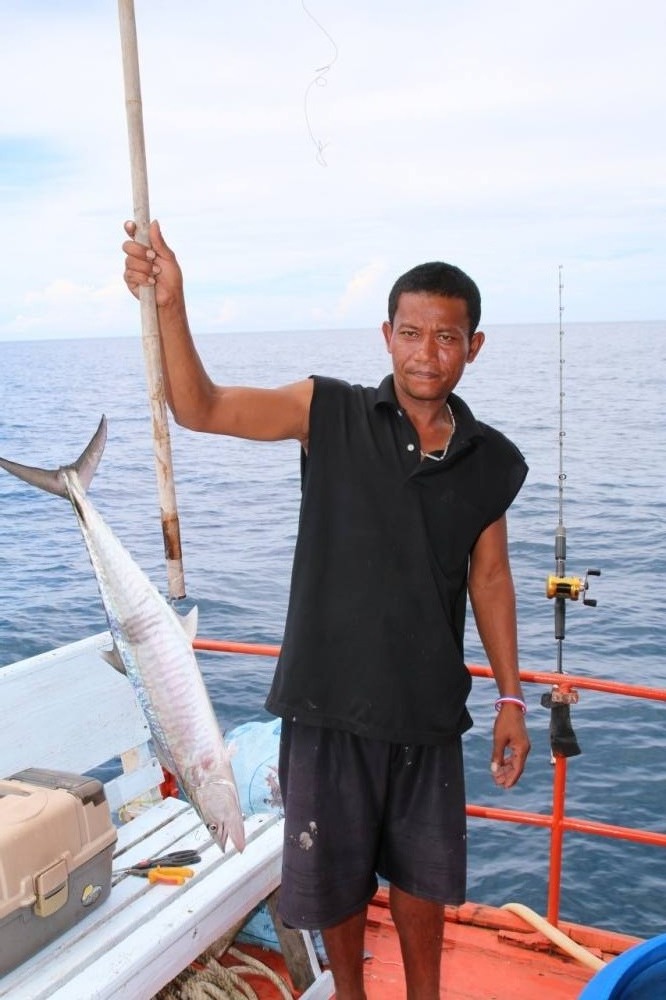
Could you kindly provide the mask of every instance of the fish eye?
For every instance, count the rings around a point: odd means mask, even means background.
[[[208,824],[207,828],[210,833],[213,834],[217,833],[218,829],[218,825],[213,822]]]

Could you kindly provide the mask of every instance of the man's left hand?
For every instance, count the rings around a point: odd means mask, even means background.
[[[493,750],[490,769],[496,784],[505,788],[509,788],[516,784],[523,772],[527,756],[530,750],[530,743],[521,706],[509,704],[503,704],[497,716],[493,733]]]

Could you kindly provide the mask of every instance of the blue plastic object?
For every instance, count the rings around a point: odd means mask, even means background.
[[[278,762],[281,721],[273,719],[267,722],[252,721],[238,726],[224,735],[228,743],[242,811],[246,816],[258,812],[272,812],[282,815],[282,804],[278,779]],[[238,936],[239,941],[257,945],[279,952],[280,947],[272,918],[266,904],[262,903],[253,913],[245,924]],[[319,932],[314,932],[312,940],[319,959],[323,963],[326,959],[323,941]]]
[[[580,995],[579,1000],[666,1000],[666,933],[633,947],[616,958],[594,976]]]

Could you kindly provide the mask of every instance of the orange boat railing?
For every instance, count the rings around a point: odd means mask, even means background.
[[[629,841],[646,845],[666,847],[666,835],[658,832],[609,824],[565,815],[567,768],[567,758],[558,756],[554,760],[552,802],[552,813],[540,813],[467,804],[467,814],[471,817],[550,828],[549,875],[546,919],[556,927],[559,919],[560,892],[564,835],[567,831]],[[666,690],[643,686],[554,672],[538,672],[521,670],[520,675],[523,683],[562,687],[565,682],[569,690],[585,689],[598,692],[656,701],[666,702]],[[280,650],[279,645],[250,643],[202,638],[194,641],[195,649],[209,652],[245,654],[278,657]],[[468,668],[472,676],[493,679],[490,667],[470,664]]]

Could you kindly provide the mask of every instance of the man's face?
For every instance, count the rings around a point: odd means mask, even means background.
[[[463,299],[428,293],[404,293],[400,295],[393,323],[385,322],[382,328],[388,350],[392,357],[396,393],[400,402],[405,405],[410,401],[444,401],[460,380],[466,365],[475,359],[484,341],[484,334],[479,331],[470,336],[467,306]]]

